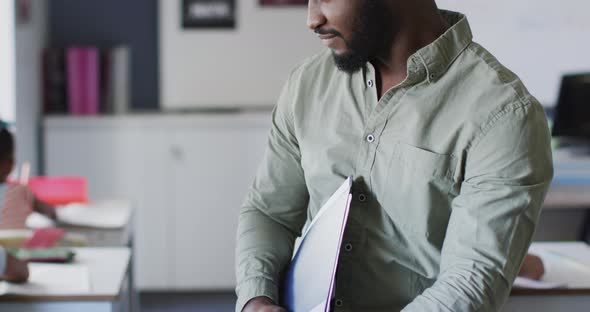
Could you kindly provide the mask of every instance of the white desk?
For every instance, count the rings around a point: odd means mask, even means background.
[[[36,312],[40,311],[47,312],[119,312],[128,311],[131,298],[128,287],[129,267],[131,253],[129,248],[75,248],[76,255],[75,263],[86,265],[89,269],[90,283],[90,292],[82,294],[63,296],[52,296],[41,293],[26,295],[12,295],[0,296],[0,311],[7,312]]]
[[[131,247],[133,236],[133,206],[129,201],[121,200],[111,200],[109,201],[99,201],[89,204],[83,214],[77,211],[75,219],[70,213],[67,217],[71,222],[77,222],[73,224],[87,224],[82,226],[74,225],[68,223],[60,222],[58,226],[65,229],[68,233],[75,233],[80,234],[86,237],[88,245],[94,247],[113,247],[124,246]],[[95,219],[101,219],[111,225],[108,227],[93,227],[97,225]],[[111,214],[115,215],[114,220]],[[63,215],[58,212],[58,216]],[[67,208],[57,208],[59,209],[68,209]]]
[[[104,229],[82,226],[77,226],[65,224],[59,224],[59,227],[65,229],[68,233],[80,235],[84,237],[88,246],[93,247],[127,247],[134,251],[134,239],[133,235],[134,231],[133,214],[133,207],[130,202],[120,201],[116,201],[121,203],[120,209],[124,211],[130,209],[128,222],[122,228],[108,228]],[[140,310],[139,296],[136,289],[134,271],[135,260],[132,253],[131,257],[128,281],[128,286],[131,297],[131,302],[128,310],[135,312]]]
[[[554,253],[563,256],[563,266],[558,263],[548,263],[549,270],[544,278],[550,282],[564,283],[568,285],[568,288],[562,289],[513,289],[512,293],[502,311],[509,312],[533,311],[538,312],[560,311],[575,312],[586,312],[590,310],[590,267],[590,246],[584,243],[579,242],[557,243],[534,243],[531,247],[530,252],[539,254],[543,259],[543,253],[546,252]],[[567,264],[573,261],[573,265]]]

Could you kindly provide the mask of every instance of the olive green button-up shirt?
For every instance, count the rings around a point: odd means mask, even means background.
[[[371,64],[353,75],[338,71],[329,51],[310,58],[292,72],[275,109],[265,156],[240,213],[237,240],[237,311],[241,311],[246,302],[255,296],[266,296],[279,303],[282,274],[291,261],[294,240],[346,177],[354,176],[353,199],[337,272],[334,311],[497,311],[505,301],[531,240],[543,200],[553,175],[549,133],[544,110],[514,74],[500,64],[489,52],[473,41],[467,18],[458,13],[443,12],[451,26],[441,37],[408,58],[407,79],[377,99],[375,70]]]

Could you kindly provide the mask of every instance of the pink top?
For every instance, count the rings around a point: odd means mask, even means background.
[[[32,213],[34,196],[32,192],[25,186],[18,184],[7,183],[6,186],[1,209],[0,210],[0,229],[11,229],[26,228],[26,218]]]

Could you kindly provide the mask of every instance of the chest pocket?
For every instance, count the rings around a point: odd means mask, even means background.
[[[397,141],[392,147],[387,171],[385,196],[382,204],[383,208],[391,218],[393,222],[405,233],[416,237],[425,238],[432,243],[442,244],[451,212],[450,205],[452,198],[450,191],[452,187],[455,168],[457,164],[457,158],[451,155],[437,153]]]
[[[406,170],[422,176],[426,178],[445,179],[452,180],[456,163],[456,158],[451,155],[444,154],[440,154],[433,152],[400,142],[396,142],[392,155],[390,166],[403,165]]]

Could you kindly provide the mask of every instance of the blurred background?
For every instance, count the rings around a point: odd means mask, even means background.
[[[324,49],[313,33],[306,28],[307,1],[274,0],[0,0],[0,119],[8,123],[16,137],[16,168],[29,163],[31,176],[80,177],[89,203],[110,200],[125,201],[131,212],[129,219],[116,230],[89,232],[99,245],[118,245],[131,247],[130,286],[136,294],[136,308],[146,311],[232,311],[234,302],[234,252],[238,210],[262,156],[270,120],[270,113],[288,73],[298,62]],[[516,73],[547,110],[549,123],[553,126],[556,176],[534,240],[538,241],[587,241],[590,223],[587,210],[590,206],[590,22],[590,2],[583,0],[551,1],[547,0],[438,0],[439,7],[466,13],[473,29],[475,40],[491,51],[505,65]]]

